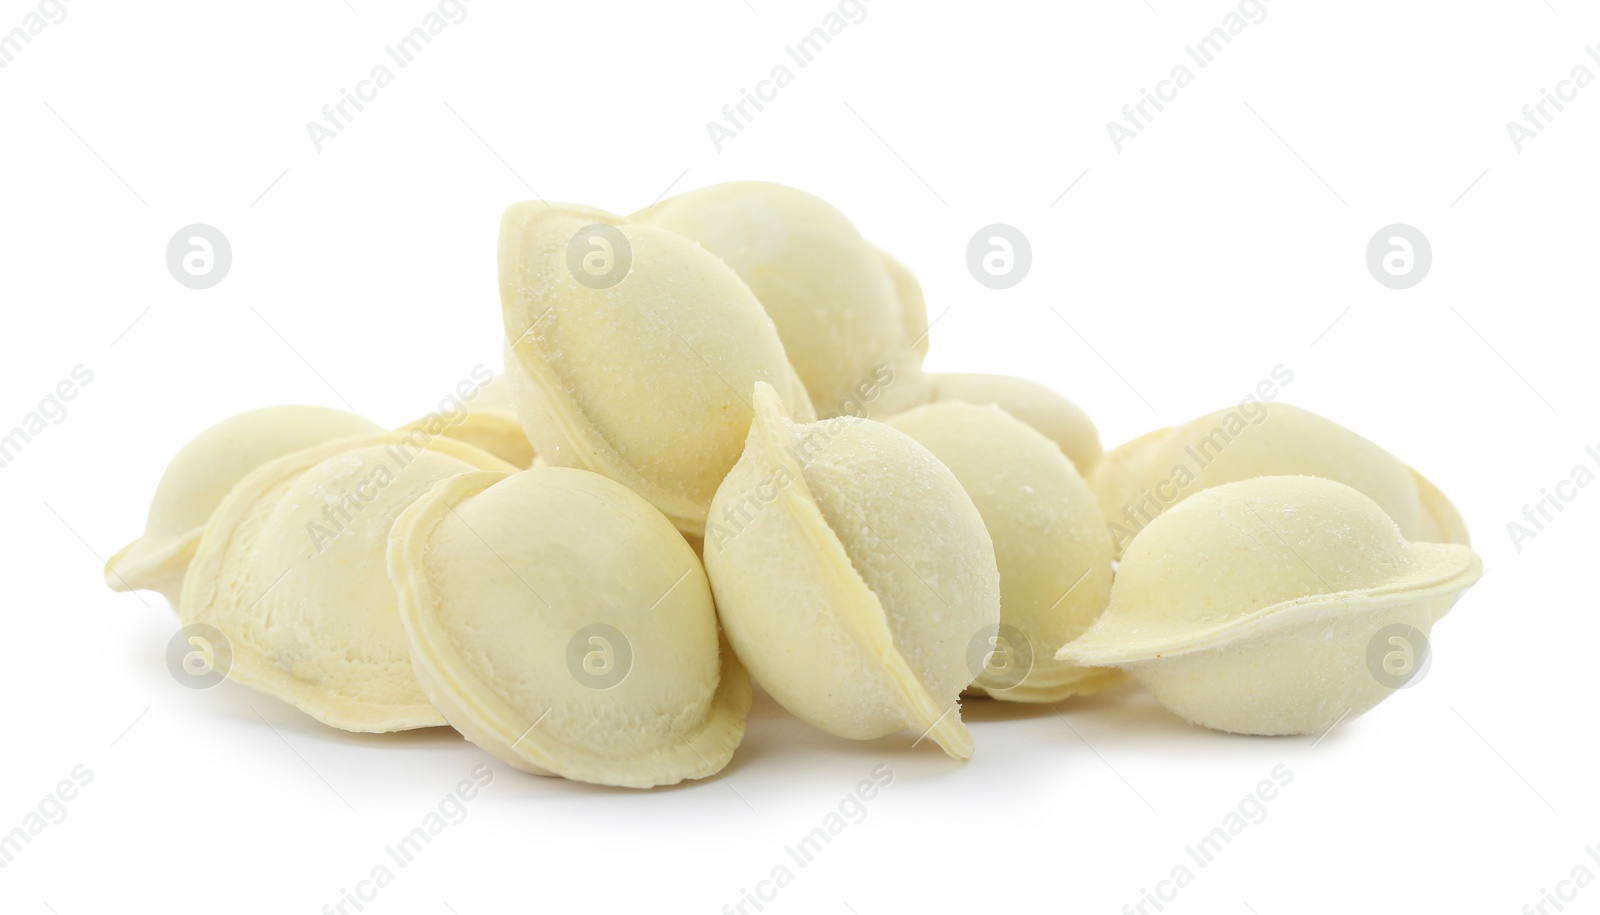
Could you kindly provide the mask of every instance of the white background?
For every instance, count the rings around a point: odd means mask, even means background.
[[[387,737],[343,735],[239,686],[196,692],[177,685],[162,661],[176,618],[156,594],[114,595],[101,584],[101,560],[136,535],[164,462],[188,436],[231,413],[275,402],[345,405],[390,425],[421,415],[480,362],[499,368],[496,220],[507,203],[537,195],[629,212],[673,191],[744,177],[785,182],[824,196],[921,276],[933,318],[931,369],[1020,373],[1052,384],[1090,411],[1108,444],[1236,402],[1279,363],[1295,373],[1281,397],[1356,429],[1412,463],[1452,496],[1467,518],[1488,571],[1437,630],[1427,679],[1323,739],[1249,739],[1192,729],[1132,691],[1046,708],[968,704],[978,753],[964,765],[905,735],[856,744],[809,729],[763,699],[724,778],[643,793],[526,776],[490,761],[495,781],[366,911],[476,915],[508,911],[721,912],[784,862],[797,872],[767,912],[1124,911],[1281,763],[1294,781],[1166,911],[1236,913],[1405,911],[1517,913],[1568,877],[1600,837],[1594,770],[1595,553],[1600,489],[1585,490],[1520,551],[1505,528],[1600,443],[1595,403],[1598,85],[1585,90],[1519,153],[1504,126],[1581,63],[1600,38],[1600,15],[1572,0],[1461,4],[1276,0],[1120,154],[1104,128],[1234,7],[1225,2],[920,4],[877,0],[719,153],[704,128],[834,7],[825,2],[537,3],[478,0],[319,153],[304,128],[434,7],[427,2],[73,3],[0,73],[4,337],[0,427],[11,428],[80,363],[94,380],[0,475],[1,544],[10,595],[0,653],[8,726],[0,762],[0,831],[10,830],[80,763],[94,779],[0,875],[0,909],[22,913],[126,912],[139,901],[223,911],[316,913],[341,898],[486,755],[445,729]],[[1035,260],[1021,285],[992,292],[967,274],[964,249],[977,228],[999,221],[1027,233]],[[1435,259],[1423,283],[1393,292],[1368,275],[1363,252],[1377,228],[1400,221],[1427,233]],[[205,292],[180,287],[164,266],[168,238],[189,223],[216,225],[233,243],[232,272]],[[880,763],[896,778],[809,868],[797,869],[784,853]],[[4,0],[0,30],[19,24],[36,3]],[[1581,891],[1578,912],[1600,907],[1600,883]]]

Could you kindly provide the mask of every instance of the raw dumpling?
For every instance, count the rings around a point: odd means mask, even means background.
[[[539,457],[551,465],[591,469],[628,486],[669,517],[680,530],[698,536],[717,485],[736,461],[752,417],[748,394],[757,380],[775,385],[784,404],[802,418],[813,416],[809,398],[789,364],[775,328],[757,300],[729,267],[688,239],[658,227],[631,224],[621,217],[586,207],[526,202],[510,207],[502,219],[499,259],[508,376],[520,420]]]
[[[1017,419],[1029,425],[1056,443],[1082,476],[1088,477],[1102,456],[1102,445],[1095,425],[1083,410],[1045,385],[1026,379],[1000,375],[951,373],[930,374],[934,402],[956,401],[980,405],[998,406]]]
[[[1407,542],[1396,525],[1371,498],[1343,484],[1320,478],[1273,476],[1226,484],[1200,492],[1156,518],[1132,543],[1120,563],[1108,610],[1085,635],[1063,647],[1056,657],[1079,664],[1119,666],[1131,673],[1160,703],[1191,722],[1223,731],[1268,735],[1317,733],[1371,708],[1405,682],[1421,664],[1431,627],[1481,575],[1481,561],[1470,548],[1457,544]],[[1407,651],[1410,670],[1389,666],[1390,655]]]
[[[647,787],[712,776],[726,765],[742,737],[751,695],[748,674],[721,644],[715,610],[703,567],[682,536],[657,510],[627,488],[598,474],[571,468],[539,468],[512,475],[474,472],[445,481],[401,515],[390,538],[389,563],[416,672],[428,695],[456,729],[498,758],[525,771],[609,785]]]
[[[693,240],[734,269],[773,319],[789,358],[810,395],[817,415],[888,415],[926,400],[926,382],[920,367],[926,349],[924,308],[917,282],[904,267],[865,241],[845,215],[822,199],[788,186],[759,181],[736,181],[702,188],[670,198],[632,216],[632,220],[667,229]]]
[[[385,562],[389,528],[401,511],[438,480],[474,470],[514,471],[511,465],[451,438],[411,430],[325,443],[264,464],[234,487],[211,518],[185,580],[180,616],[185,624],[208,624],[223,633],[232,655],[228,678],[291,704],[326,724],[351,731],[381,732],[445,724],[416,681]]]
[[[159,483],[151,503],[143,535],[113,556],[106,566],[105,580],[115,591],[152,590],[162,593],[176,611],[180,604],[182,581],[208,519],[230,489],[245,475],[268,461],[327,441],[383,431],[380,426],[357,415],[340,410],[313,405],[282,405],[253,410],[225,419],[191,439],[173,457]]]
[[[1466,527],[1450,502],[1434,487],[1394,455],[1348,429],[1308,411],[1285,404],[1251,401],[1143,436],[1107,452],[1088,480],[1104,510],[1118,555],[1150,520],[1192,495],[1216,485],[1263,476],[1310,475],[1345,483],[1372,498],[1398,525],[1405,538],[1415,541],[1468,543]]]
[[[789,422],[776,392],[766,385],[755,386],[756,416],[742,457],[717,492],[703,544],[706,566],[729,641],[759,683],[785,708],[816,726],[839,736],[866,740],[909,728],[933,740],[953,757],[965,759],[972,753],[972,738],[959,717],[958,696],[975,677],[967,662],[967,648],[981,632],[999,625],[1000,590],[994,550],[980,514],[951,472],[913,439],[880,422],[846,416],[805,424]]]
[[[502,373],[479,387],[463,382],[457,387],[455,397],[442,400],[436,410],[406,425],[405,429],[421,429],[431,435],[442,434],[471,445],[496,456],[519,468],[527,468],[533,465],[535,457],[534,449],[523,430],[510,399],[509,385]]]
[[[1100,690],[1122,678],[1118,671],[1080,667],[1054,658],[1055,650],[1083,633],[1105,610],[1112,588],[1111,544],[1097,503],[1088,486],[1053,441],[999,409],[949,401],[922,406],[886,421],[924,446],[955,475],[979,511],[992,540],[1000,579],[1000,626],[969,648],[969,665],[976,677],[972,691],[1014,701],[1051,702]]]

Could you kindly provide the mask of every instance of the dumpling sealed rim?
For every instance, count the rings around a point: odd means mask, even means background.
[[[1157,638],[1140,638],[1109,613],[1100,626],[1062,648],[1057,657],[1090,666],[1115,665],[1157,659],[1213,649],[1238,640],[1265,635],[1308,621],[1335,615],[1366,613],[1401,606],[1464,590],[1476,580],[1481,569],[1475,558],[1466,558],[1451,544],[1413,543],[1420,553],[1432,554],[1426,569],[1376,587],[1313,595],[1273,604],[1218,626],[1198,628]]]
[[[622,491],[653,513],[657,510],[620,484],[585,470],[570,468],[539,468],[516,475],[494,472],[469,473],[443,480],[402,514],[391,531],[387,561],[398,594],[401,619],[409,638],[414,669],[427,694],[452,725],[467,738],[502,761],[525,771],[620,787],[646,788],[713,776],[724,768],[742,739],[752,696],[750,677],[717,630],[718,679],[703,721],[687,732],[674,728],[668,743],[642,749],[634,759],[595,752],[555,737],[551,727],[541,727],[544,715],[532,717],[519,710],[461,653],[439,613],[448,598],[429,574],[429,560],[435,556],[434,534],[440,524],[457,515],[456,508],[503,482],[525,474],[578,475]],[[661,516],[662,531],[679,540],[687,557],[698,567],[699,561],[666,517]],[[567,672],[544,671],[546,675],[565,677]]]
[[[440,435],[419,443],[413,438],[426,433],[398,431],[341,439],[304,449],[262,465],[235,485],[215,511],[186,574],[180,616],[183,623],[214,625],[227,637],[231,659],[226,678],[291,704],[324,724],[355,732],[386,732],[447,724],[437,708],[425,701],[401,704],[367,701],[344,695],[315,681],[294,676],[219,613],[238,607],[215,602],[228,596],[221,584],[229,580],[227,569],[230,561],[256,561],[266,517],[257,511],[264,498],[282,498],[301,476],[327,461],[367,448],[408,444],[461,463],[464,472],[482,468],[512,471],[513,466],[477,448]],[[275,581],[260,581],[259,593],[243,614],[271,616],[269,597],[278,586],[282,575]],[[392,591],[382,596],[392,602]]]
[[[314,405],[292,404],[257,408],[225,418],[194,435],[173,455],[156,488],[143,534],[112,556],[104,568],[106,584],[116,591],[155,590],[166,596],[174,611],[180,606],[182,581],[212,514],[231,488],[262,464],[323,442],[378,433],[383,428],[363,417],[338,409]],[[276,424],[284,426],[275,439],[265,433]],[[246,457],[253,463],[244,467]]]
[[[1455,543],[1405,542],[1415,565],[1411,570],[1371,586],[1315,593],[1266,605],[1251,612],[1224,619],[1213,625],[1174,625],[1161,632],[1141,631],[1140,620],[1119,613],[1115,589],[1111,606],[1090,631],[1061,648],[1056,657],[1088,666],[1109,666],[1151,661],[1219,648],[1238,641],[1287,632],[1300,625],[1339,616],[1369,614],[1431,600],[1467,590],[1481,575],[1481,559],[1469,548]],[[1165,527],[1189,514],[1207,510],[1211,502],[1264,481],[1283,480],[1310,481],[1346,489],[1343,485],[1313,477],[1263,477],[1214,487],[1170,509],[1159,519]],[[1142,562],[1139,537],[1135,537],[1122,561],[1123,567]],[[1445,602],[1433,622],[1450,608]]]
[[[1387,513],[1409,541],[1469,543],[1462,517],[1439,489],[1392,453],[1353,430],[1303,408],[1277,401],[1248,399],[1233,407],[1208,413],[1178,425],[1155,430],[1116,447],[1100,458],[1088,480],[1101,504],[1119,557],[1142,529],[1181,502],[1213,487],[1260,477],[1305,475],[1336,481],[1363,493]]]
[[[996,650],[968,658],[976,678],[966,693],[1014,701],[1050,703],[1099,691],[1123,679],[1123,673],[1056,661],[1053,651],[1088,630],[1109,603],[1113,578],[1112,547],[1098,502],[1076,468],[1055,441],[1000,408],[953,400],[923,405],[883,421],[922,444],[955,475],[977,508],[993,542],[1000,579],[1000,622],[996,630],[979,633]],[[989,662],[996,657],[1005,659],[997,670]]]
[[[519,468],[526,468],[532,465],[536,454],[520,423],[512,413],[495,408],[474,408],[452,420],[443,420],[436,414],[431,413],[400,427],[400,431],[420,430],[431,435],[442,435],[467,444],[494,455]]]
[[[703,535],[707,509],[719,481],[738,458],[749,420],[748,387],[759,379],[776,384],[795,414],[814,419],[812,402],[787,356],[771,318],[733,269],[692,241],[673,232],[585,206],[526,202],[510,206],[502,217],[498,246],[499,281],[506,370],[516,412],[533,447],[547,464],[589,469],[623,483],[661,511],[685,534]],[[581,278],[573,262],[585,237],[613,246],[615,277],[603,281]]]
[[[785,479],[768,511],[785,513],[827,579],[820,586],[837,598],[829,618],[848,635],[862,658],[876,661],[894,694],[907,727],[920,732],[954,758],[969,759],[975,744],[954,703],[942,703],[929,689],[896,644],[883,601],[857,569],[839,535],[825,517],[807,479],[806,470],[791,448],[791,423],[775,390],[767,384],[757,383],[753,396],[755,415],[746,446],[746,456],[754,461],[761,479]],[[712,531],[708,531],[707,560],[716,564],[722,557],[713,557]],[[998,574],[995,578],[995,621],[998,621]],[[820,422],[846,422],[845,417]]]

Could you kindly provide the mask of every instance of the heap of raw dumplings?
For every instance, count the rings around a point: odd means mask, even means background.
[[[975,748],[959,712],[961,697],[1053,704],[1131,678],[1178,715],[1203,726],[1247,734],[1312,734],[1370,709],[1397,686],[1371,669],[1373,641],[1395,627],[1423,638],[1481,571],[1460,517],[1440,492],[1399,459],[1343,427],[1293,407],[1255,401],[1251,426],[1216,439],[1223,413],[1152,433],[1103,455],[1094,424],[1067,399],[1022,378],[923,372],[929,322],[918,281],[825,201],[784,186],[743,181],[692,191],[626,217],[583,206],[520,202],[505,212],[498,241],[505,375],[459,388],[455,409],[391,430],[335,409],[289,405],[243,413],[201,433],[177,454],[157,488],[143,536],[111,559],[105,574],[112,588],[162,591],[187,625],[212,627],[228,646],[228,678],[281,699],[335,728],[374,732],[448,724],[506,763],[534,773],[638,788],[715,775],[741,743],[753,679],[793,715],[842,738],[869,739],[904,731],[964,760]],[[1202,441],[1217,453],[1176,487],[1169,474]]]

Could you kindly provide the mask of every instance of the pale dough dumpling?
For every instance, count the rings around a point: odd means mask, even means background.
[[[984,633],[980,643],[969,648],[969,666],[976,675],[973,691],[1012,701],[1050,702],[1098,691],[1121,679],[1118,671],[1083,667],[1054,659],[1055,650],[1082,634],[1105,610],[1112,588],[1111,544],[1097,503],[1086,483],[1052,440],[997,408],[950,402],[925,405],[886,421],[924,446],[956,476],[980,513],[992,540],[1000,579],[1001,603],[1000,630]]]
[[[327,441],[379,432],[381,427],[365,418],[337,409],[308,405],[281,405],[248,411],[221,421],[193,438],[174,455],[154,492],[143,535],[113,556],[107,564],[104,579],[114,591],[149,590],[161,592],[176,611],[180,603],[182,581],[206,524],[225,495],[240,479],[265,462]]]
[[[411,430],[325,443],[264,464],[233,488],[212,517],[185,580],[180,613],[183,623],[214,626],[227,639],[232,659],[228,678],[294,705],[325,724],[351,731],[380,732],[445,724],[412,673],[408,646],[385,565],[389,527],[403,509],[440,479],[475,470],[514,471],[511,465],[451,438]]]
[[[496,456],[519,468],[531,467],[536,456],[511,403],[509,385],[503,373],[480,386],[474,387],[464,382],[456,389],[457,397],[441,401],[438,409],[406,425],[404,429],[420,429],[431,435],[444,435],[471,445]]]
[[[587,207],[526,202],[509,207],[502,220],[499,253],[507,373],[520,420],[539,457],[549,464],[593,470],[625,484],[654,505],[685,533],[700,534],[715,488],[738,457],[752,415],[748,394],[757,380],[775,385],[784,404],[804,418],[813,416],[809,398],[789,363],[772,321],[735,273],[715,257],[681,235]]]
[[[1467,529],[1452,504],[1434,487],[1394,455],[1348,429],[1304,409],[1280,403],[1248,401],[1232,408],[1203,416],[1182,425],[1154,431],[1109,451],[1088,479],[1106,516],[1118,555],[1152,519],[1188,497],[1215,485],[1263,476],[1309,475],[1345,483],[1373,499],[1395,522],[1408,540],[1468,544]]]
[[[732,267],[772,317],[789,357],[811,397],[817,415],[887,415],[926,400],[926,383],[920,368],[925,348],[925,315],[920,289],[908,270],[866,242],[845,215],[822,199],[791,187],[761,181],[736,181],[697,189],[663,201],[630,218],[669,230],[691,239]]]
[[[965,655],[975,633],[999,623],[999,577],[993,547],[976,507],[947,468],[907,435],[872,420],[844,416],[807,424],[791,423],[771,386],[756,385],[756,414],[743,455],[716,493],[704,544],[705,562],[723,624],[734,649],[760,683],[784,708],[825,731],[851,739],[871,739],[908,728],[964,760],[972,753],[972,738],[959,717],[958,695],[974,679]]]
[[[1368,710],[1403,684],[1386,676],[1401,671],[1383,666],[1397,645],[1414,653],[1407,663],[1419,664],[1432,626],[1481,575],[1481,561],[1471,549],[1460,544],[1409,543],[1376,502],[1348,486],[1325,479],[1299,476],[1256,478],[1204,490],[1159,516],[1134,540],[1121,561],[1108,610],[1085,635],[1061,648],[1058,657],[1075,663],[1119,666],[1130,672],[1163,705],[1193,723],[1230,732],[1269,735],[1317,733]]]
[[[877,249],[878,256],[891,281],[897,297],[904,338],[913,354],[912,359],[919,369],[929,350],[930,323],[927,315],[925,297],[920,284],[911,270],[903,263],[882,249]],[[924,393],[924,397],[932,391],[929,387]]]
[[[1102,456],[1102,446],[1097,429],[1088,415],[1075,404],[1043,384],[1027,379],[991,374],[937,373],[931,375],[932,399],[937,402],[956,401],[980,405],[997,406],[1055,442],[1083,476],[1088,477]]]
[[[715,608],[702,565],[681,534],[658,511],[623,485],[579,468],[539,468],[516,474],[474,473],[447,480],[410,507],[393,527],[388,557],[416,672],[430,698],[457,730],[501,760],[526,771],[602,784],[641,788],[712,776],[726,765],[742,737],[751,695],[749,676],[720,642]]]

